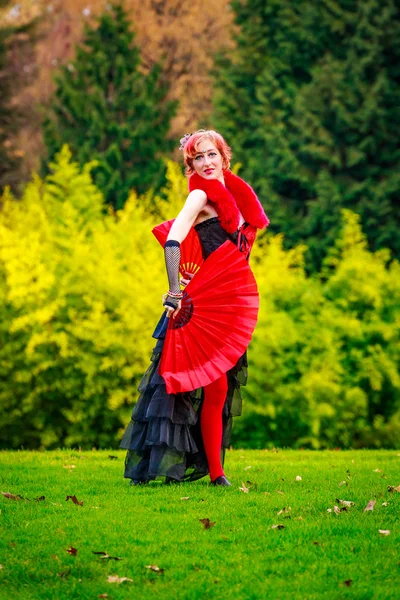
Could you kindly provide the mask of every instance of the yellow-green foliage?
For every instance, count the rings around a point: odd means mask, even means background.
[[[259,320],[250,352],[251,368],[248,388],[251,400],[245,406],[245,417],[234,430],[235,440],[245,445],[250,438],[252,445],[289,445],[319,447],[342,446],[400,446],[400,378],[399,374],[400,352],[399,334],[400,316],[400,267],[397,261],[387,264],[391,255],[386,251],[370,253],[356,214],[346,210],[342,212],[343,226],[341,235],[326,261],[321,278],[306,278],[303,267],[303,248],[284,252],[281,237],[259,239],[252,258],[262,300]]]
[[[73,162],[68,149],[64,148],[52,166],[53,172],[44,182],[37,177],[26,189],[21,201],[17,202],[5,193],[0,214],[0,338],[1,342],[0,427],[9,446],[101,445],[114,443],[136,398],[136,389],[139,378],[146,366],[153,341],[151,335],[157,319],[162,311],[161,296],[167,286],[162,251],[150,230],[161,218],[150,217],[142,202],[132,193],[123,210],[105,215],[102,196],[90,180],[90,164],[82,170]],[[175,192],[178,178],[175,165],[169,165],[169,188]]]
[[[167,286],[163,254],[150,229],[156,224],[177,215],[187,195],[187,183],[178,164],[167,163],[167,181],[161,197],[137,197],[133,192],[122,211],[105,213],[103,198],[90,179],[91,164],[80,170],[65,147],[52,166],[52,174],[43,181],[35,176],[18,202],[6,191],[1,199],[0,222],[0,436],[2,447],[116,446],[137,396],[136,387],[147,365],[155,340],[150,337],[162,310],[161,297]],[[369,253],[356,215],[345,211],[342,235],[328,257],[321,278],[307,279],[304,270],[304,247],[283,251],[281,236],[260,235],[251,258],[262,298],[259,321],[249,353],[250,373],[244,404],[244,418],[235,420],[234,434],[237,445],[262,446],[269,444],[310,446],[399,445],[400,433],[399,328],[400,314],[400,270],[397,261],[389,265],[387,252]]]

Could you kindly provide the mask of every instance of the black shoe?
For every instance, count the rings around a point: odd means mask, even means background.
[[[148,483],[148,480],[131,480],[130,485],[133,486],[137,486],[144,485]]]
[[[165,484],[167,485],[176,484],[180,484],[181,482],[181,481],[170,477],[166,477]]]
[[[211,485],[227,486],[231,486],[232,485],[225,476],[226,475],[221,475],[211,482]]]

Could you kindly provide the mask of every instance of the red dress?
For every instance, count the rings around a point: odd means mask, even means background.
[[[138,389],[140,396],[133,410],[131,420],[119,447],[127,449],[124,476],[136,482],[168,477],[178,481],[196,480],[207,475],[209,471],[200,428],[200,414],[203,398],[203,387],[193,391],[168,395],[164,381],[159,372],[159,368],[168,321],[164,312],[153,334],[157,341],[151,357],[151,363],[143,377]],[[233,234],[227,233],[220,224],[218,217],[213,217],[196,225],[195,229],[199,237],[204,260],[229,239],[248,257],[255,235],[255,228],[246,225]],[[221,454],[221,462],[224,462],[225,449],[229,447],[232,427],[232,417],[241,415],[242,401],[240,390],[241,385],[246,385],[247,375],[247,358],[245,352],[233,368],[227,372],[228,389],[223,412],[223,434]]]

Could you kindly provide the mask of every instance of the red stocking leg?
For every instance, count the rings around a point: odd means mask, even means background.
[[[226,374],[223,374],[218,380],[204,387],[204,399],[200,419],[201,430],[205,450],[209,467],[211,481],[224,474],[220,459],[220,455],[222,443],[222,435],[223,431],[222,422],[222,413],[228,388],[227,379]]]

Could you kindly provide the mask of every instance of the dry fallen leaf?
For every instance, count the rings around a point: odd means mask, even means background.
[[[66,501],[70,500],[69,499],[76,505],[78,505],[83,506],[84,502],[84,501],[79,502],[76,496],[75,495],[71,496],[69,494],[66,498]]]
[[[1,563],[0,566],[0,570],[3,569],[3,565]]]
[[[25,498],[19,495],[15,495],[8,492],[7,493],[3,492],[1,492],[2,495],[7,498],[13,500],[23,500],[30,501],[30,499],[29,498]],[[42,496],[34,498],[35,501],[43,501],[45,500],[45,496]]]
[[[389,502],[384,502],[383,501],[382,506],[388,506]]]
[[[338,485],[339,487],[345,485],[347,486],[349,484],[345,481],[341,481]]]
[[[396,487],[394,487],[394,491],[399,492],[400,494],[400,485]]]
[[[297,481],[301,481],[302,479],[302,477],[298,475],[299,476],[296,476],[295,480]]]
[[[276,489],[277,493],[284,495],[284,492],[281,490],[277,490]]]
[[[19,495],[15,495],[8,492],[1,492],[1,493],[5,498],[13,500],[21,500],[25,499],[23,497]]]
[[[217,523],[215,522],[210,522],[210,519],[208,518],[204,518],[206,519],[199,519],[199,520],[203,525],[204,529],[208,529],[212,527]]]
[[[65,550],[71,555],[76,556],[78,551],[78,549],[73,547],[71,547]]]
[[[107,578],[107,582],[114,583],[122,583],[126,581],[132,582],[133,580],[129,578],[125,577],[120,577],[117,575],[109,575]]]
[[[339,507],[335,505],[334,506],[333,508],[328,508],[327,511],[328,512],[330,513],[333,512],[336,514],[340,514],[341,511]]]
[[[98,595],[98,598],[107,598],[109,597],[107,593],[102,594]]]
[[[367,505],[364,509],[364,512],[369,511],[373,511],[374,507],[376,503],[376,501],[374,500],[370,500]]]
[[[382,472],[382,470],[378,468],[377,468],[372,471],[376,472]]]
[[[255,492],[258,488],[258,487],[257,483],[252,482],[248,480],[245,483],[246,486],[250,489],[250,488],[255,490]]]
[[[345,579],[344,584],[349,587],[352,585],[352,580],[350,579],[346,580]]]
[[[291,510],[291,507],[286,508],[285,506],[284,508],[277,513],[277,515],[285,514],[286,518],[290,518],[291,515],[289,514]]]
[[[248,489],[242,481],[242,487],[239,487],[239,491],[240,490],[245,493],[248,493],[249,491],[249,487]]]
[[[118,560],[123,560],[123,558],[119,557],[110,556],[107,552],[101,551],[92,551],[92,553],[96,555],[100,555],[99,558],[102,559],[111,560],[115,560],[120,561]]]
[[[190,497],[181,497],[181,500],[185,500],[185,501],[190,499]]]
[[[276,524],[271,526],[271,529],[278,529],[280,530],[285,528],[286,527],[282,524]]]
[[[355,504],[354,502],[350,501],[343,500],[339,499],[335,499],[337,500],[335,501],[347,507],[354,506]]]
[[[386,536],[390,535],[390,530],[378,530],[379,532],[382,536]]]
[[[160,574],[162,574],[164,573],[164,569],[160,568],[156,565],[146,565],[146,568],[151,570]]]

